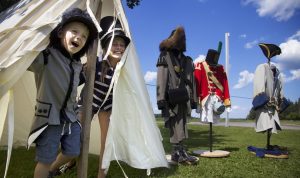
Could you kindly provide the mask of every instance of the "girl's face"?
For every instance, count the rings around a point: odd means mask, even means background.
[[[111,58],[115,59],[120,60],[124,52],[126,47],[124,39],[119,37],[115,37],[113,41],[111,49],[109,54],[109,58]]]
[[[59,37],[64,48],[68,51],[71,56],[75,54],[81,50],[85,45],[89,35],[89,31],[87,27],[87,26],[80,22],[71,22],[65,26],[59,34]]]

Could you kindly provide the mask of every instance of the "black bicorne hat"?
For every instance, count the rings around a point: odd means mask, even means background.
[[[115,19],[115,17],[111,16],[105,16],[107,17],[103,17],[100,21],[100,26],[102,29],[102,30],[99,35],[101,42],[102,47],[105,47],[106,43],[109,42],[113,34],[113,30],[114,32],[114,36],[117,36],[123,38],[125,42],[126,47],[130,42],[131,41],[126,35],[119,20],[120,19],[116,19],[116,24],[110,30],[110,28],[113,23]]]
[[[273,57],[277,55],[280,55],[281,54],[281,50],[280,47],[276,46],[278,45],[272,44],[260,43],[259,46],[263,52],[266,57],[270,60]]]
[[[86,25],[89,31],[89,35],[85,45],[76,55],[82,56],[87,50],[88,47],[90,46],[93,39],[97,38],[98,32],[98,31],[95,25],[90,16],[87,12],[82,10],[78,8],[73,8],[64,12],[60,23],[57,26],[51,33],[50,38],[50,45],[56,45],[58,44],[54,44],[59,42],[58,38],[58,34],[63,27],[72,22],[80,22]]]

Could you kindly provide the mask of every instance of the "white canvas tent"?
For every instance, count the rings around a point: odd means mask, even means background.
[[[48,44],[48,36],[58,23],[61,15],[65,10],[72,7],[87,8],[91,13],[99,1],[67,0],[24,0],[14,7],[14,10],[0,16],[0,123],[0,147],[6,147],[10,150],[10,142],[14,146],[26,146],[27,139],[30,129],[34,112],[36,90],[34,78],[32,73],[25,71],[34,59]],[[111,160],[122,160],[134,167],[144,169],[149,169],[155,167],[167,167],[164,152],[161,141],[162,138],[156,124],[150,101],[142,75],[134,45],[132,42],[127,49],[125,55],[126,59],[122,59],[122,63],[118,64],[116,75],[112,116],[106,146],[107,148],[104,157],[104,168],[108,168]],[[130,32],[127,20],[120,0],[102,0],[102,6],[101,17],[117,14],[125,30],[126,34],[130,37]],[[90,153],[99,154],[100,140],[98,120],[94,119],[91,124]],[[122,141],[124,136],[127,136],[126,143]],[[125,130],[128,126],[133,129]],[[127,101],[131,104],[123,103]],[[139,153],[142,149],[144,153]]]

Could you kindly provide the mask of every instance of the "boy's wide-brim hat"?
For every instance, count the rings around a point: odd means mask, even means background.
[[[119,19],[116,18],[112,16],[105,16],[107,17],[103,17],[100,21],[100,26],[102,29],[102,30],[99,35],[101,42],[102,47],[105,47],[106,43],[110,41],[110,40],[114,33],[115,38],[116,37],[120,37],[123,39],[124,39],[126,47],[130,42],[130,39],[127,37],[119,20]],[[113,27],[112,25],[115,20],[117,21]]]
[[[269,59],[270,59],[275,56],[281,54],[281,48],[274,44],[260,43],[259,46],[263,52],[265,56]]]
[[[93,39],[97,38],[98,32],[98,31],[94,23],[91,18],[87,12],[82,10],[78,8],[72,8],[64,13],[62,17],[61,24],[60,22],[61,27],[63,27],[68,24],[72,22],[80,22],[86,25],[89,30],[89,39]]]

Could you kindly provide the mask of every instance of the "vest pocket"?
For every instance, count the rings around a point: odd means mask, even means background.
[[[49,118],[52,105],[51,103],[48,103],[37,100],[37,102],[35,108],[35,116],[43,117],[45,118]]]

